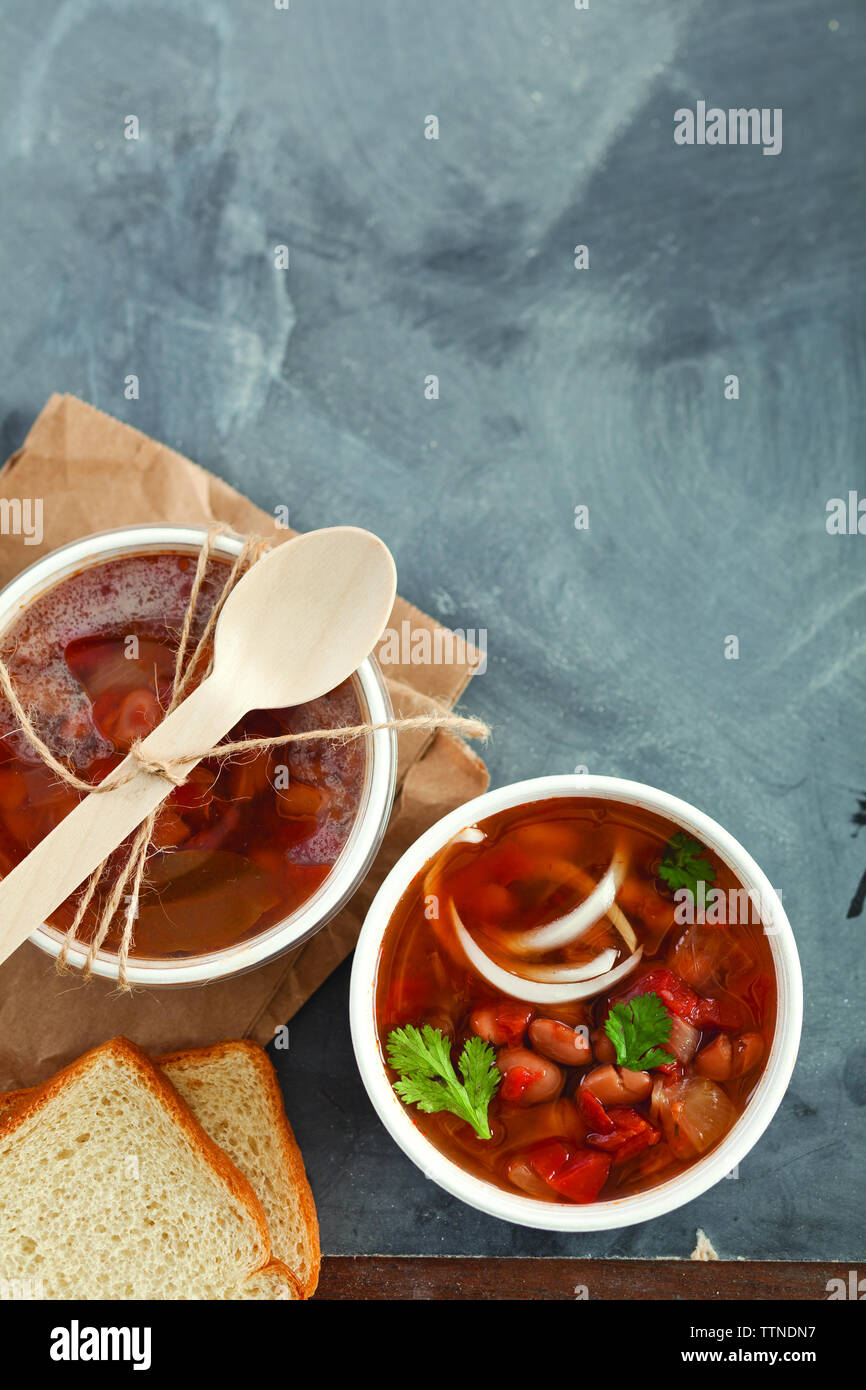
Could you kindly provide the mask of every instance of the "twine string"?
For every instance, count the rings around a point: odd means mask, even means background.
[[[491,731],[482,720],[455,714],[432,698],[402,686],[426,707],[426,713],[382,721],[224,742],[166,760],[149,756],[140,739],[130,747],[127,770],[114,769],[98,784],[87,782],[57,758],[40,735],[15,689],[5,662],[0,658],[0,689],[17,721],[19,730],[49,769],[68,786],[86,795],[109,792],[137,778],[142,771],[163,778],[172,788],[185,784],[192,766],[205,759],[224,760],[238,755],[313,740],[326,740],[340,745],[380,731],[445,730],[470,738],[486,739]],[[67,971],[69,951],[100,887],[104,894],[82,974],[89,980],[99,952],[124,901],[123,923],[118,953],[118,982],[120,990],[129,991],[128,964],[147,861],[160,808],[145,817],[132,839],[123,863],[108,891],[103,881],[111,856],[100,862],[81,891],[73,921],[65,934],[57,960],[57,969]],[[191,655],[187,657],[201,593],[217,537],[230,533],[230,528],[217,523],[210,528],[200,551],[177,647],[171,691],[165,713],[170,714],[188,693],[190,684],[208,654],[212,662],[212,635],[228,596],[246,572],[274,545],[271,539],[247,536],[203,627]],[[210,673],[210,663],[201,678]]]

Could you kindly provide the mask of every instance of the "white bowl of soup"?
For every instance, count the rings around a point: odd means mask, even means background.
[[[395,786],[396,746],[394,731],[380,729],[352,743],[315,739],[228,760],[206,759],[166,798],[157,819],[126,972],[131,984],[167,986],[195,984],[247,971],[300,944],[323,926],[347,901],[367,872],[387,826]],[[98,783],[161,718],[170,693],[175,654],[205,531],[187,527],[139,526],[93,535],[54,551],[23,572],[0,593],[0,650],[16,691],[54,754],[85,780]],[[74,807],[82,793],[63,784],[33,751],[0,695],[0,874],[5,874]],[[380,725],[393,715],[378,664],[371,657],[339,688],[302,707],[249,713],[231,732],[235,739],[369,722]],[[191,634],[191,651],[243,542],[235,535],[216,538]],[[56,958],[78,905],[77,891],[30,940]],[[93,964],[94,974],[117,979],[120,913]],[[83,967],[96,918],[97,897],[67,955],[69,965]],[[108,880],[122,862],[122,850],[106,869]]]
[[[778,895],[748,852],[711,817],[664,791],[623,779],[586,774],[537,778],[489,792],[448,814],[411,846],[383,882],[364,923],[353,965],[350,1009],[353,1044],[364,1085],[386,1129],[425,1175],[470,1206],[515,1224],[568,1232],[617,1228],[662,1215],[691,1200],[731,1173],[759,1139],[782,1100],[796,1060],[802,1017],[802,985],[796,942]]]

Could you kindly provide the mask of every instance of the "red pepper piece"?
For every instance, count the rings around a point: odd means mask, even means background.
[[[611,1156],[612,1166],[619,1166],[659,1142],[660,1136],[659,1132],[650,1128],[650,1132],[632,1135]]]
[[[611,1134],[615,1132],[616,1126],[599,1100],[587,1087],[581,1085],[576,1094],[577,1102],[582,1115],[590,1130],[603,1134]]]
[[[507,1072],[503,1079],[499,1093],[502,1099],[513,1102],[522,1099],[531,1084],[542,1077],[543,1072],[534,1072],[525,1067],[519,1066],[512,1066]]]
[[[741,1015],[734,1005],[720,1000],[704,998],[696,993],[672,971],[664,967],[658,967],[648,972],[619,996],[615,1002],[627,1002],[638,994],[655,993],[670,1012],[697,1028],[708,1028],[715,1027],[731,1030],[739,1029],[744,1025]]]
[[[154,691],[144,688],[139,688],[120,696],[108,691],[98,698],[92,708],[93,719],[100,731],[118,747],[127,749],[135,740],[146,737],[165,715]]]
[[[700,1026],[700,1009],[704,1001],[672,971],[664,967],[659,967],[647,973],[619,998],[621,1002],[625,1002],[639,994],[655,993],[671,1012],[696,1027]]]
[[[682,1063],[675,1060],[668,1064],[664,1064],[654,1069],[664,1074],[668,1079],[670,1083],[682,1080],[685,1074],[685,1069]]]
[[[588,1150],[580,1150],[550,1181],[550,1186],[561,1195],[576,1203],[585,1204],[595,1200],[605,1183],[610,1173],[611,1161],[606,1155]]]
[[[530,1021],[533,1015],[533,1010],[522,1003],[516,1002],[502,1004],[496,1008],[494,1019],[497,1030],[501,1033],[506,1047],[515,1047],[522,1044]]]
[[[701,1003],[699,1026],[703,1028],[715,1027],[727,1031],[739,1031],[745,1024],[743,1013],[733,1001],[725,1001],[717,999],[703,999]]]
[[[526,1154],[527,1160],[537,1174],[546,1182],[550,1183],[552,1178],[566,1166],[571,1156],[569,1150],[560,1140],[553,1139],[539,1142],[532,1147]]]
[[[174,788],[169,799],[174,806],[183,810],[200,809],[208,805],[212,799],[215,774],[202,767],[196,767],[191,771],[187,782]]]
[[[614,1126],[614,1132],[592,1133],[587,1135],[586,1144],[611,1154],[613,1163],[617,1165],[659,1142],[661,1132],[633,1107],[616,1106],[607,1111],[607,1118]]]

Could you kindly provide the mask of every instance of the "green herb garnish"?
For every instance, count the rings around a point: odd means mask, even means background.
[[[387,1048],[390,1064],[401,1076],[392,1086],[405,1104],[416,1104],[421,1111],[429,1114],[448,1110],[471,1125],[481,1139],[490,1139],[491,1133],[487,1118],[488,1106],[500,1083],[501,1075],[495,1064],[495,1050],[478,1036],[469,1037],[458,1060],[463,1082],[459,1080],[452,1063],[450,1040],[439,1030],[425,1024],[420,1028],[408,1025],[388,1033]]]
[[[685,888],[691,892],[693,904],[698,902],[698,885],[702,883],[710,887],[716,879],[716,871],[709,859],[700,856],[705,854],[705,847],[684,832],[677,832],[667,845],[658,870],[659,876],[674,890]]]
[[[636,996],[628,1002],[614,1004],[605,1022],[605,1031],[616,1050],[617,1064],[630,1070],[639,1071],[670,1064],[674,1058],[660,1045],[669,1039],[672,1029],[672,1018],[659,997],[655,992]]]

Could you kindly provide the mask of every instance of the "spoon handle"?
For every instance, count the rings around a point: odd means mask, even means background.
[[[51,914],[173,790],[167,778],[140,768],[132,779],[115,788],[88,795],[0,882],[0,964],[7,959]],[[207,748],[221,738],[243,713],[232,707],[223,688],[208,680],[199,685],[140,745],[149,756],[165,760],[197,748]],[[129,755],[108,777],[109,784],[138,767]]]

